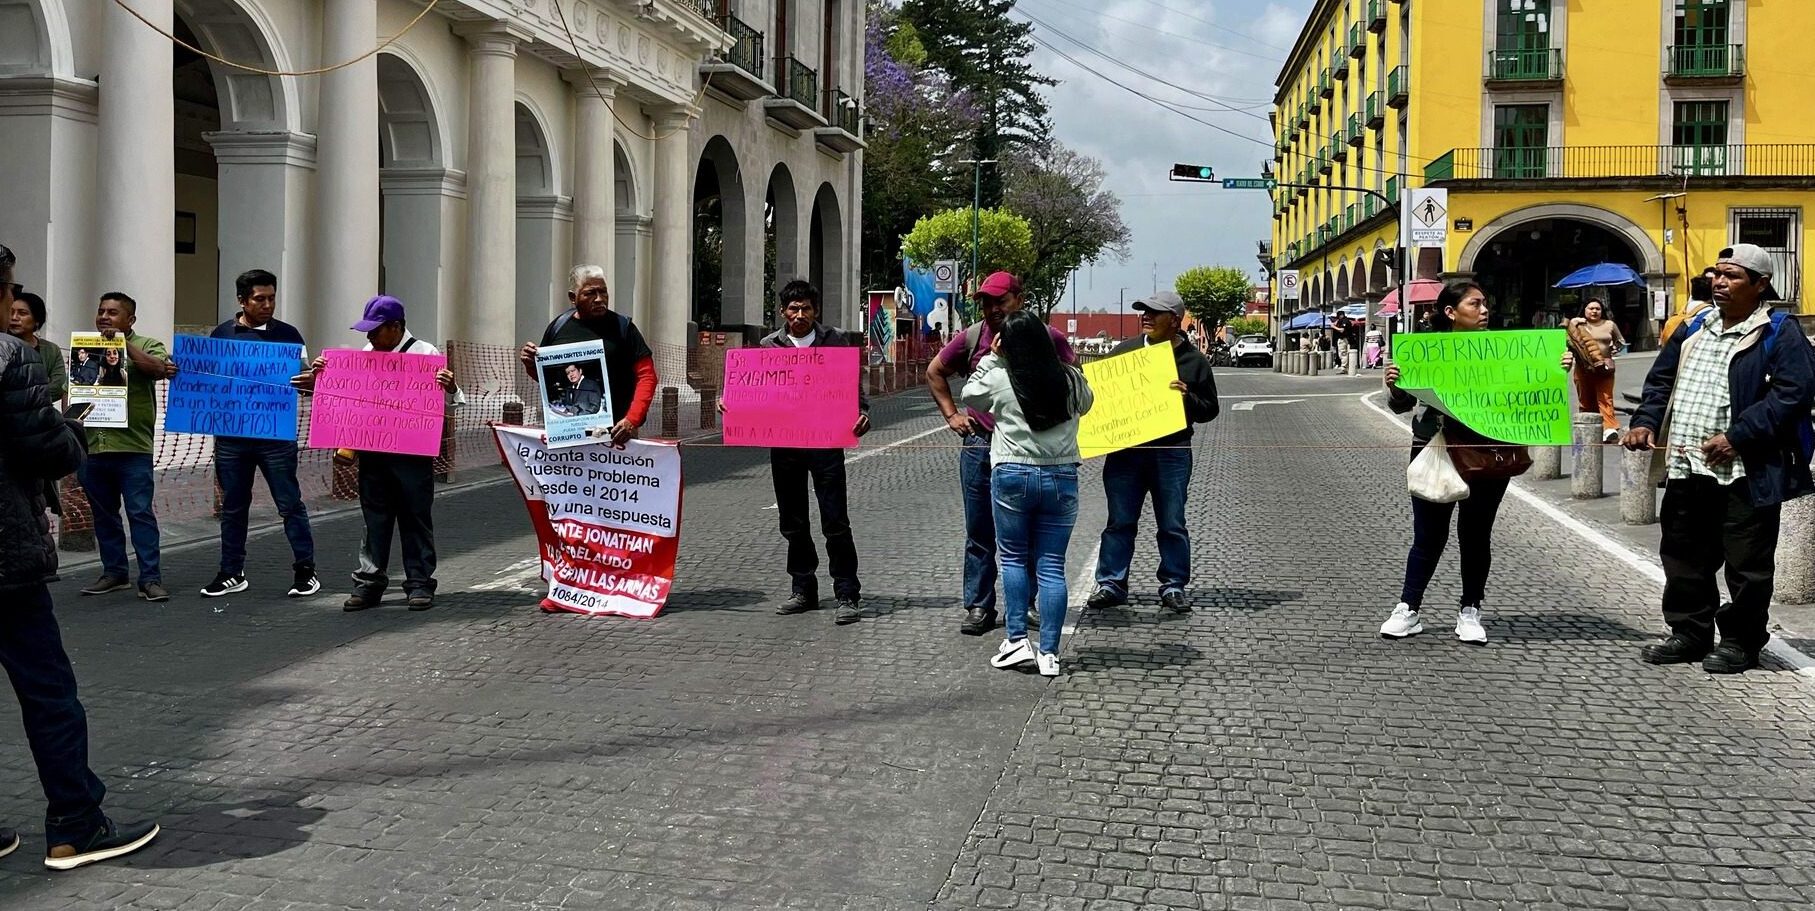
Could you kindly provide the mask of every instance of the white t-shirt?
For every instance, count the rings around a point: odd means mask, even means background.
[[[810,333],[803,337],[796,337],[791,334],[785,336],[792,346],[799,348],[811,347],[815,339],[815,335]]]

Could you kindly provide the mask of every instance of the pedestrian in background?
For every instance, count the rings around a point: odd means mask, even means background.
[[[1619,438],[1618,421],[1614,411],[1613,394],[1615,383],[1615,357],[1626,341],[1614,321],[1606,318],[1604,302],[1592,299],[1585,306],[1582,316],[1571,320],[1568,330],[1572,349],[1577,354],[1577,369],[1575,375],[1581,413],[1600,412],[1604,428],[1603,442],[1611,442]]]
[[[1457,639],[1468,644],[1486,644],[1487,637],[1480,613],[1492,564],[1492,536],[1497,514],[1511,477],[1466,477],[1470,493],[1458,503],[1436,503],[1412,496],[1413,541],[1406,562],[1401,598],[1378,632],[1385,639],[1402,639],[1422,632],[1421,605],[1450,537],[1451,516],[1455,516],[1462,585],[1455,628]],[[1451,450],[1496,443],[1398,388],[1399,366],[1389,364],[1383,376],[1394,413],[1412,411],[1413,459],[1441,432]],[[1484,291],[1473,282],[1450,283],[1441,291],[1430,314],[1430,331],[1477,331],[1486,329],[1491,313]],[[1561,368],[1568,371],[1574,359],[1566,352]]]
[[[1171,347],[1178,378],[1170,382],[1170,390],[1183,398],[1186,426],[1182,430],[1142,445],[1108,454],[1103,465],[1102,478],[1109,516],[1101,537],[1094,589],[1085,606],[1099,610],[1126,603],[1129,591],[1128,577],[1143,503],[1151,497],[1159,555],[1158,578],[1160,606],[1179,614],[1191,611],[1186,592],[1191,576],[1191,557],[1186,508],[1193,467],[1192,424],[1209,422],[1218,415],[1219,405],[1213,372],[1208,359],[1177,332],[1186,308],[1180,296],[1165,290],[1131,305],[1140,314],[1143,336],[1120,344],[1109,356],[1130,353],[1154,344]]]
[[[994,430],[990,445],[992,504],[1005,601],[1010,607],[1005,621],[1006,637],[990,664],[1001,669],[1033,661],[1044,677],[1059,675],[1057,651],[1067,608],[1065,556],[1077,515],[1079,450],[1077,440],[1078,418],[1090,410],[1094,397],[1081,372],[1063,361],[1047,325],[1031,312],[1018,310],[1005,317],[1001,331],[960,392],[965,404],[994,417]],[[1037,646],[1027,639],[1027,613],[1019,608],[1037,596],[1041,637]]]
[[[126,428],[86,428],[88,458],[77,474],[91,508],[96,542],[103,569],[97,580],[81,591],[85,595],[99,595],[130,588],[126,550],[127,525],[139,569],[138,595],[147,602],[164,602],[170,598],[161,576],[160,532],[153,507],[154,485],[153,444],[156,420],[156,383],[176,375],[178,367],[169,360],[165,342],[135,332],[137,302],[125,293],[111,290],[100,297],[95,320],[96,330],[106,338],[125,337],[124,357],[119,359],[111,348],[99,378],[103,385],[110,385],[111,370],[118,370],[119,384],[127,387]],[[120,519],[123,505],[127,521]]]
[[[1681,326],[1693,319],[1703,311],[1713,307],[1713,285],[1716,272],[1715,267],[1710,267],[1690,281],[1690,300],[1682,312],[1673,315],[1666,320],[1660,331],[1660,344],[1667,343]]]
[[[1661,610],[1671,633],[1665,642],[1644,647],[1641,658],[1652,665],[1700,662],[1707,673],[1738,674],[1755,666],[1769,638],[1769,609],[1773,591],[1782,503],[1815,490],[1809,463],[1815,441],[1809,413],[1815,402],[1815,354],[1794,317],[1771,309],[1773,257],[1757,245],[1737,244],[1721,252],[1713,285],[1715,307],[1670,335],[1646,379],[1642,399],[1623,444],[1630,450],[1654,450],[1653,469],[1667,479],[1660,515],[1660,556],[1666,577]],[[1730,600],[1723,604],[1715,575],[1724,567]]]
[[[107,789],[89,767],[87,715],[78,697],[76,676],[63,644],[47,579],[57,572],[57,549],[46,514],[43,488],[76,470],[84,458],[82,430],[59,415],[37,350],[10,334],[0,337],[0,541],[0,605],[0,663],[11,682],[47,804],[45,820],[46,868],[66,870],[131,853],[147,845],[160,831],[154,821],[117,825],[100,808]],[[0,306],[12,307],[15,256],[0,245]],[[15,830],[0,827],[0,858],[18,849],[23,841]]]
[[[18,338],[38,353],[46,369],[52,401],[59,407],[65,407],[69,384],[69,375],[61,348],[41,335],[46,325],[47,309],[45,302],[39,295],[21,291],[8,307],[8,333]]]

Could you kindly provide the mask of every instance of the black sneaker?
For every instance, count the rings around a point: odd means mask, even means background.
[[[961,626],[961,633],[965,635],[976,636],[984,635],[996,627],[997,619],[997,613],[994,609],[976,608],[970,608]]]
[[[123,576],[116,576],[103,573],[94,583],[82,589],[80,593],[85,596],[105,594],[117,591],[126,590],[131,588],[130,580]]]
[[[293,584],[287,593],[288,597],[297,598],[311,596],[319,592],[321,586],[313,567],[301,567],[294,570]]]
[[[1160,599],[1162,607],[1176,613],[1182,614],[1191,612],[1192,608],[1188,602],[1183,591],[1174,589],[1163,593]]]
[[[861,611],[859,602],[855,599],[837,599],[834,615],[834,623],[838,625],[846,625],[858,622],[861,618]]]
[[[1098,610],[1121,606],[1126,603],[1126,597],[1106,587],[1099,587],[1086,599],[1085,608]]]
[[[368,609],[376,606],[381,602],[382,592],[374,592],[362,590],[358,590],[349,595],[343,603],[343,611],[352,612]]]
[[[45,866],[55,870],[70,870],[93,863],[119,857],[138,850],[151,842],[161,831],[155,822],[139,822],[122,827],[109,820],[105,820],[94,833],[77,843],[54,845],[50,847],[45,859]]]
[[[407,596],[407,606],[410,611],[425,611],[430,609],[434,606],[433,595],[424,591]]]
[[[1720,644],[1710,651],[1702,660],[1703,669],[1709,674],[1736,674],[1757,667],[1760,651],[1746,648],[1729,641]]]
[[[803,593],[796,592],[790,595],[775,611],[777,615],[792,615],[806,612],[817,609],[819,605],[817,598]]]
[[[222,572],[217,574],[214,580],[200,590],[201,596],[209,598],[214,598],[245,591],[249,589],[249,582],[243,574],[231,574]]]
[[[138,597],[148,602],[159,603],[168,601],[170,597],[168,590],[159,581],[140,584]]]
[[[0,828],[0,857],[4,857],[15,851],[21,844],[21,839],[15,830]]]
[[[1665,642],[1644,647],[1641,652],[1641,657],[1644,662],[1656,665],[1666,665],[1692,663],[1700,661],[1709,654],[1710,650],[1707,645],[1696,643],[1680,635],[1672,635]]]

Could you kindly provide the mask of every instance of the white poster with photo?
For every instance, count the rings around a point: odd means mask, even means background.
[[[92,428],[126,428],[128,424],[128,398],[127,371],[131,369],[127,360],[125,335],[117,333],[110,339],[98,333],[78,333],[71,334],[68,362],[70,405],[89,404],[93,409],[83,421],[84,426]]]
[[[602,341],[590,341],[538,348],[536,368],[543,400],[544,426],[549,446],[557,448],[575,446],[607,439],[615,420]]]

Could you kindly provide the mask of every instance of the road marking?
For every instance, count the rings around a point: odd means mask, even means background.
[[[1257,407],[1263,405],[1277,405],[1301,403],[1303,399],[1295,398],[1291,399],[1252,401],[1240,402],[1234,405],[1232,410],[1238,412],[1251,412]]]
[[[1661,585],[1665,582],[1665,575],[1659,564],[1641,555],[1599,530],[1566,513],[1516,483],[1508,487],[1509,493],[1524,503],[1635,570],[1643,577]],[[1780,660],[1811,685],[1815,685],[1815,659],[1792,646],[1781,637],[1773,635],[1765,650]],[[1397,426],[1404,427],[1398,417],[1370,400],[1381,391],[1359,395],[1361,403]],[[1801,634],[1786,628],[1778,627],[1786,634],[1802,638]]]
[[[846,460],[847,468],[851,465],[884,453],[896,447],[910,443],[949,429],[948,427],[941,426],[889,444],[878,448],[862,451]],[[763,511],[778,510],[778,504],[772,502],[769,506],[764,507]]]
[[[1094,590],[1095,581],[1094,574],[1100,556],[1101,540],[1100,535],[1085,564],[1081,567],[1077,577],[1069,593],[1067,609],[1067,621],[1062,627],[1062,634],[1069,637],[1077,633],[1077,621],[1081,616],[1089,593]]]
[[[493,573],[493,579],[477,583],[471,586],[469,590],[476,591],[509,591],[527,587],[532,580],[540,581],[540,558],[529,558],[512,564]]]

